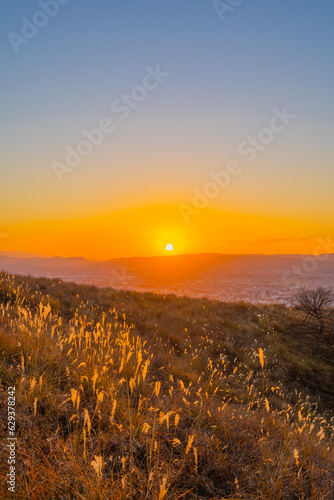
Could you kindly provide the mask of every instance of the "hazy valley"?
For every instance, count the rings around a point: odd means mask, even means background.
[[[59,257],[43,258],[39,257],[23,258],[0,255],[0,270],[15,274],[30,275],[36,277],[58,278],[62,280],[105,287],[162,293],[172,293],[194,297],[204,297],[227,302],[245,301],[255,303],[285,303],[294,291],[300,287],[332,286],[334,282],[334,254],[325,254],[320,257],[300,255],[240,255],[200,254],[198,255],[182,255],[155,257],[139,257],[108,260],[99,262],[91,261],[81,257],[75,258],[63,258]]]

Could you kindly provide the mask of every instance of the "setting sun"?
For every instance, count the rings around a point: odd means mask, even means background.
[[[174,249],[173,245],[169,243],[169,244],[166,245],[165,250],[169,251],[173,251]]]

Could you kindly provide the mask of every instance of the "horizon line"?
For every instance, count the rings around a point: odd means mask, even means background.
[[[91,259],[80,255],[74,256],[50,255],[46,255],[32,252],[16,251],[0,251],[0,257],[4,257],[27,260],[34,259],[43,259],[47,260],[52,259],[62,259],[66,260],[71,259],[81,259],[92,262],[104,262],[121,260],[140,259],[165,258],[200,256],[211,256],[234,257],[290,257],[305,257],[310,256],[315,257],[328,255],[327,256],[334,255],[334,253],[325,252],[320,254],[300,253],[226,253],[210,252],[188,253],[169,253],[157,255],[149,255],[145,256],[135,255],[127,257],[116,257],[105,259]],[[7,255],[9,254],[23,254],[21,255]]]

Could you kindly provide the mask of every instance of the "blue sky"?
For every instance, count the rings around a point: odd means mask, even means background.
[[[1,222],[33,220],[41,216],[51,219],[101,213],[148,202],[180,203],[190,201],[193,186],[201,188],[210,170],[217,169],[236,156],[239,142],[266,126],[272,115],[272,109],[286,107],[298,117],[288,130],[280,135],[223,196],[213,200],[213,206],[219,209],[278,215],[292,212],[294,216],[305,217],[314,212],[318,218],[332,209],[330,196],[334,178],[332,142],[333,124],[333,29],[334,5],[332,1],[288,0],[245,0],[221,21],[210,1],[145,1],[69,0],[27,44],[20,44],[16,55],[8,37],[9,32],[21,35],[24,17],[31,21],[41,7],[37,1],[2,1],[0,26],[2,71],[1,76],[2,200]],[[76,145],[84,128],[93,129],[101,118],[112,116],[110,103],[140,83],[149,64],[152,68],[158,64],[170,75],[119,127],[113,135],[60,184],[55,176],[50,163],[64,159],[66,145]],[[309,199],[315,200],[311,208],[308,204]]]

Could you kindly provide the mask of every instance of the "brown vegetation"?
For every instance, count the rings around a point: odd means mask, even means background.
[[[303,288],[296,293],[294,297],[295,307],[306,314],[305,323],[305,328],[313,317],[318,321],[320,335],[323,334],[324,328],[324,320],[328,318],[334,311],[334,309],[326,314],[325,311],[334,305],[334,293],[331,288],[320,287],[313,289]]]
[[[6,388],[16,385],[17,487],[15,498],[44,499],[200,499],[295,500],[299,499],[332,500],[334,493],[333,446],[333,324],[329,324],[328,333],[319,340],[311,328],[300,337],[301,313],[280,306],[260,307],[244,304],[224,304],[211,301],[122,291],[104,290],[51,280],[13,277],[1,274],[0,293],[0,369],[2,385],[2,442],[6,439]],[[1,476],[6,477],[6,451],[3,446],[1,453]],[[1,484],[0,498],[10,498],[4,479]]]

